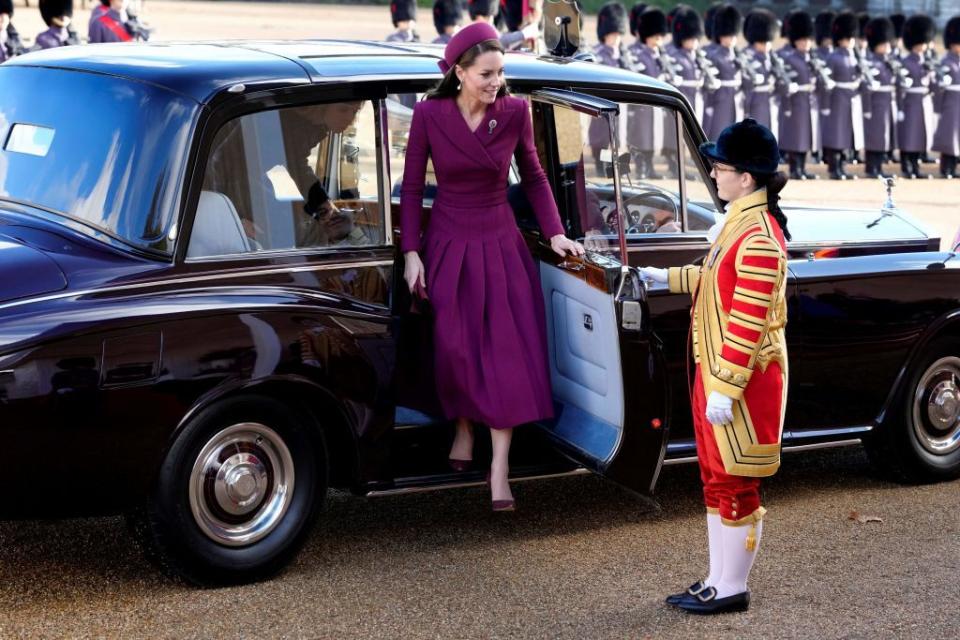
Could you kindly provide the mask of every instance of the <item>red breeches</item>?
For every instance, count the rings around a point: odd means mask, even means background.
[[[730,475],[726,471],[715,438],[713,427],[707,420],[705,415],[706,401],[698,365],[696,373],[692,411],[697,452],[706,507],[710,510],[717,510],[723,519],[729,521],[739,521],[753,514],[761,507],[759,494],[760,478]]]

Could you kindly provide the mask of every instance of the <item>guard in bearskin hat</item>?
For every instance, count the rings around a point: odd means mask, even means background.
[[[501,42],[507,50],[515,50],[536,51],[539,47],[538,41],[541,35],[540,28],[540,23],[542,16],[542,0],[500,0],[500,12],[507,32],[501,36]]]
[[[815,48],[811,53],[825,62],[833,50],[833,41],[832,36],[833,24],[836,18],[836,13],[832,11],[823,11],[818,13],[814,21],[815,43]]]
[[[807,153],[819,150],[820,137],[819,133],[818,78],[812,52],[814,45],[814,21],[808,13],[794,10],[786,19],[786,31],[789,35],[790,47],[783,54],[783,63],[790,83],[778,87],[780,104],[779,117],[779,146],[788,163],[791,179],[812,179],[817,177],[806,172]]]
[[[459,0],[435,0],[433,7],[433,19],[438,37],[431,42],[434,44],[446,44],[459,27],[462,21],[462,9]]]
[[[636,38],[638,37],[638,29],[640,15],[647,7],[646,3],[639,2],[634,4],[629,11],[628,17],[630,34]]]
[[[824,90],[821,105],[822,143],[824,158],[828,165],[830,179],[840,180],[856,179],[853,175],[847,173],[845,167],[845,155],[851,150],[855,151],[863,148],[863,112],[861,96],[861,77],[854,49],[859,28],[858,19],[853,12],[843,12],[836,17],[832,27],[833,51],[827,58],[826,62],[833,84],[833,88]]]
[[[627,12],[624,6],[618,2],[609,2],[602,6],[597,16],[597,34],[598,42],[592,49],[596,62],[603,65],[631,70],[636,70],[632,58],[622,38],[629,31]],[[588,131],[588,142],[591,148],[598,175],[605,175],[606,169],[600,159],[600,153],[609,142],[609,133],[606,123],[599,119],[592,119]]]
[[[933,104],[934,70],[924,64],[926,51],[935,37],[936,29],[933,20],[925,15],[913,15],[905,21],[903,31],[903,42],[907,55],[901,60],[905,72],[900,91],[897,135],[901,164],[901,175],[906,178],[928,178],[933,177],[920,171],[919,163],[931,147],[935,125]]]
[[[865,175],[870,178],[883,176],[883,163],[894,148],[897,104],[896,103],[896,76],[890,57],[895,34],[892,22],[887,18],[881,17],[869,21],[862,30],[867,48],[863,63],[870,77],[864,81],[863,91],[864,95],[864,125]]]
[[[665,124],[661,110],[651,107],[633,106],[628,109],[627,142],[634,162],[635,172],[639,179],[660,179],[664,176],[657,173],[654,167],[654,155],[663,148],[666,141]],[[628,49],[636,72],[667,82],[672,73],[671,64],[662,47],[664,38],[668,31],[666,14],[658,8],[648,7],[638,16],[637,41]]]
[[[419,42],[420,38],[416,30],[416,13],[417,9],[416,0],[391,0],[390,9],[392,23],[396,31],[387,36],[386,41],[391,42]]]
[[[743,80],[744,110],[746,116],[754,119],[778,135],[778,124],[777,105],[774,99],[774,93],[777,83],[774,67],[775,62],[779,64],[780,60],[773,61],[772,49],[779,27],[776,16],[768,9],[753,9],[744,20],[743,27],[744,37],[749,45],[738,58]]]
[[[703,90],[706,74],[713,71],[714,76],[717,72],[707,65],[702,53],[699,49],[700,39],[704,34],[704,25],[698,12],[686,5],[680,5],[672,23],[672,35],[670,44],[665,47],[667,54],[674,65],[672,81],[685,96],[693,107],[698,121],[702,121],[703,113]]]
[[[940,153],[940,176],[946,178],[959,178],[958,161],[960,161],[960,15],[950,18],[944,30],[943,39],[946,52],[940,61],[941,71],[937,100],[940,115],[933,142],[932,149]]]
[[[73,0],[39,0],[39,10],[44,21],[47,25],[48,29],[38,34],[35,40],[35,48],[41,49],[80,44],[79,39],[75,31],[70,27],[73,13]]]
[[[714,89],[705,91],[703,127],[708,138],[714,139],[729,125],[742,119],[743,109],[741,90],[742,82],[741,70],[737,63],[736,43],[742,24],[742,17],[738,9],[730,4],[724,4],[713,13],[712,28],[714,46],[705,50],[706,56],[717,72],[717,85]]]
[[[22,43],[18,32],[12,23],[12,18],[14,11],[12,0],[0,0],[0,63],[10,58],[23,54],[26,50]]]
[[[718,10],[724,7],[725,3],[723,2],[713,2],[706,10],[703,17],[704,29],[704,34],[708,42],[704,46],[705,50],[715,45],[713,34],[713,20]]]
[[[645,279],[666,284],[672,293],[689,293],[693,299],[692,347],[696,372],[690,397],[706,513],[709,553],[709,573],[684,591],[668,597],[666,602],[692,613],[713,614],[746,610],[751,602],[747,581],[760,545],[766,511],[759,496],[761,478],[775,474],[780,464],[780,444],[787,393],[787,346],[785,342],[788,222],[777,202],[787,177],[777,171],[780,153],[773,133],[750,118],[726,128],[716,141],[702,144],[699,151],[712,164],[719,197],[729,203],[719,229],[712,232],[711,246],[702,264],[664,269],[646,267],[639,270]]]
[[[901,13],[890,14],[889,18],[894,28],[895,39],[894,40],[891,54],[899,59],[903,56],[903,44],[902,37],[903,27],[907,17]]]

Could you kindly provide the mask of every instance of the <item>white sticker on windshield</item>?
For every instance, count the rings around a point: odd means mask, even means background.
[[[56,131],[50,128],[26,124],[14,124],[5,146],[5,150],[42,157],[46,156],[51,146]]]

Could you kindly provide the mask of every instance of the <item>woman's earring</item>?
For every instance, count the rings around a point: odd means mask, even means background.
[[[457,89],[459,91],[461,90],[462,86],[462,82],[458,82]]]

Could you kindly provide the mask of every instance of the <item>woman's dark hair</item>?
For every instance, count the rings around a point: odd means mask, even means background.
[[[456,74],[456,65],[453,65],[447,72],[438,84],[426,92],[425,99],[432,99],[454,97],[459,94],[458,86],[460,82]],[[490,39],[481,42],[467,50],[461,55],[456,64],[465,70],[473,65],[478,57],[485,53],[496,51],[504,54],[504,48],[498,40]],[[499,99],[509,93],[505,82],[496,94]]]
[[[779,225],[783,233],[786,240],[790,240],[791,236],[787,227],[787,218],[779,206],[780,193],[788,181],[786,174],[780,171],[770,174],[750,174],[753,176],[758,188],[766,188],[767,192],[767,203],[768,209]]]

